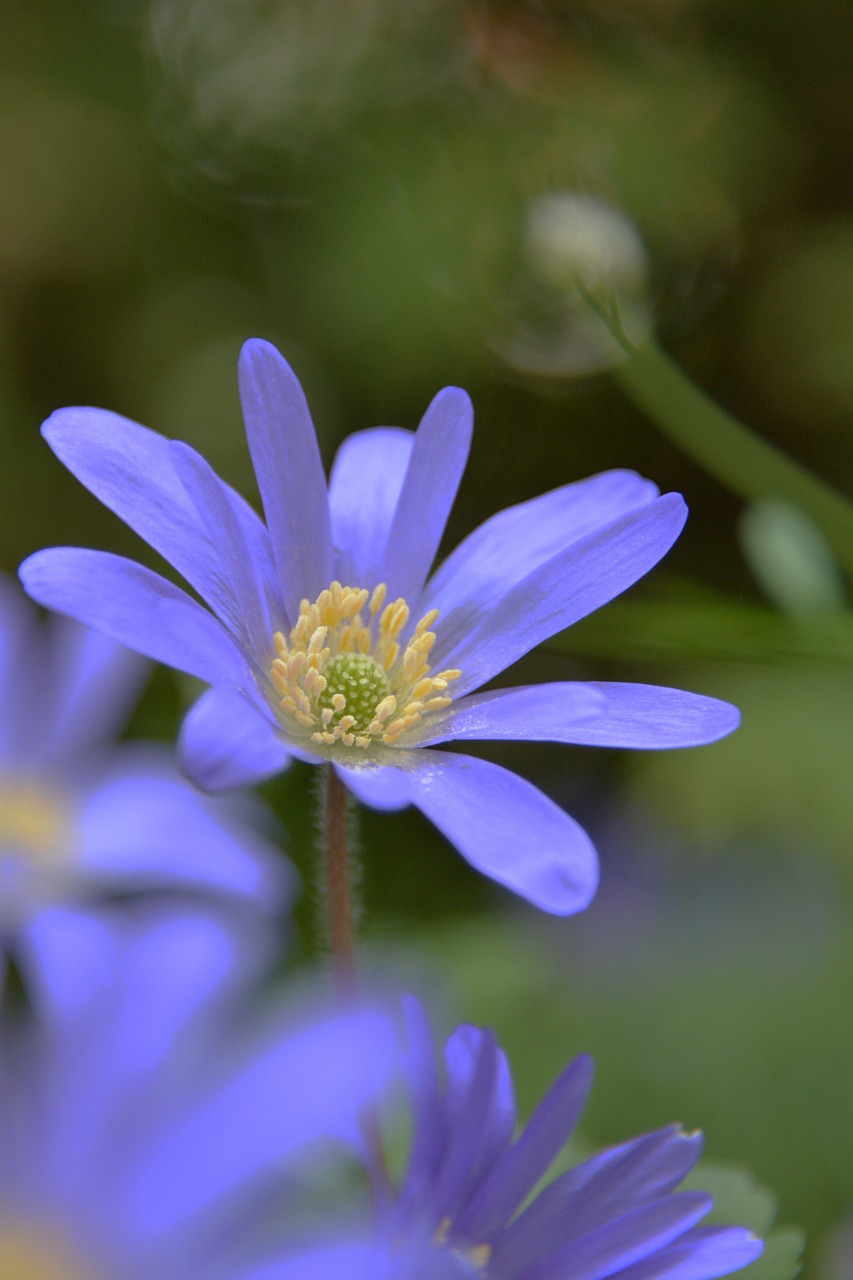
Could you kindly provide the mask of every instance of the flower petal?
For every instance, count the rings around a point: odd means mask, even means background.
[[[102,998],[114,974],[116,955],[120,950],[119,934],[122,926],[100,913],[90,914],[83,910],[62,906],[43,909],[35,914],[19,941],[31,997],[41,1018],[51,1026],[79,1016],[89,1003]]]
[[[514,1145],[495,1166],[456,1220],[455,1229],[464,1239],[486,1239],[511,1216],[545,1172],[568,1141],[584,1107],[592,1082],[594,1068],[591,1058],[580,1056],[560,1075],[539,1104]]]
[[[179,754],[183,770],[203,791],[216,792],[254,784],[287,768],[290,762],[290,754],[275,726],[249,698],[232,688],[221,686],[207,691],[195,704],[183,721],[179,743]]]
[[[328,585],[332,576],[331,537],[326,483],[316,435],[302,388],[287,362],[270,343],[255,338],[244,345],[239,361],[239,382],[248,442],[263,502],[283,601],[291,626],[296,619],[301,598],[313,599]]]
[[[446,1137],[446,1121],[441,1102],[441,1094],[430,1027],[425,1011],[419,1001],[408,994],[403,1000],[408,1045],[405,1066],[413,1114],[412,1138],[406,1175],[398,1197],[397,1208],[398,1216],[405,1222],[407,1212],[417,1212],[422,1216]]]
[[[233,994],[270,963],[270,931],[233,914],[226,923],[213,915],[160,904],[151,911],[92,916],[66,910],[43,912],[31,929],[39,1011],[55,1038],[35,1060],[46,1076],[38,1117],[38,1167],[84,1224],[95,1214],[95,1225],[122,1203],[122,1160],[117,1159],[115,1120],[121,1115],[122,1151],[144,1150],[152,1140],[152,1111],[145,1105],[158,1095],[164,1100],[162,1068],[166,1065],[166,1084],[172,1091],[189,1063],[182,1053],[174,1054],[175,1036],[180,1035],[185,1052],[199,1034],[206,1041],[210,1027],[206,1020],[225,996]],[[198,1078],[200,1044],[196,1041],[194,1088],[204,1090]]]
[[[407,743],[426,745],[455,740],[510,740],[575,741],[571,734],[603,712],[606,700],[593,685],[579,682],[563,682],[499,690],[468,696],[452,704],[444,714],[427,716],[405,736]]]
[[[109,553],[78,548],[50,548],[28,558],[20,568],[21,579],[29,594],[43,605],[69,615],[141,653],[213,684],[244,684],[251,679],[242,655],[221,624],[184,592],[156,574],[130,560]]]
[[[334,551],[334,576],[344,584],[372,589],[381,581],[392,522],[411,456],[416,434],[397,428],[373,428],[352,434],[344,440],[335,458],[329,484],[329,500]]]
[[[496,607],[505,594],[534,570],[571,545],[623,515],[654,500],[660,493],[653,483],[630,471],[610,471],[561,487],[529,501],[503,510],[483,523],[450,554],[428,582],[419,614],[430,608],[439,608],[442,643],[449,649]]]
[[[759,1257],[763,1250],[763,1242],[744,1227],[706,1227],[692,1229],[664,1249],[657,1251],[654,1255],[619,1272],[619,1280],[711,1280],[738,1271]]]
[[[407,775],[403,770],[385,766],[365,766],[357,769],[334,765],[342,781],[361,803],[369,807],[388,811],[401,809],[412,803]]]
[[[438,393],[429,406],[417,431],[411,458],[392,523],[383,574],[390,600],[402,595],[411,603],[418,599],[435,557],[467,461],[473,425],[473,410],[469,397],[460,388],[448,387]]]
[[[20,769],[41,769],[46,755],[42,727],[49,718],[54,691],[45,679],[48,657],[46,629],[40,626],[37,614],[16,582],[0,575],[0,725],[0,760],[4,766]]]
[[[210,537],[216,543],[220,562],[219,571],[222,589],[212,603],[219,617],[247,654],[251,654],[260,666],[267,665],[274,655],[273,634],[284,624],[283,607],[278,600],[271,573],[268,539],[261,562],[256,561],[256,549],[245,535],[222,483],[205,460],[191,447],[180,442],[171,442],[171,453],[175,470]]]
[[[528,782],[497,765],[464,755],[423,750],[411,753],[416,762],[407,775],[412,800],[475,868],[548,912],[565,916],[586,908],[594,894],[598,880],[597,858],[590,840],[574,820]]]
[[[682,1235],[711,1209],[711,1197],[698,1192],[685,1192],[668,1196],[632,1211],[583,1236],[525,1271],[525,1280],[552,1280],[555,1275],[563,1280],[602,1280],[654,1254]]]
[[[407,742],[423,745],[462,739],[503,739],[562,742],[572,744],[641,749],[659,749],[694,746],[713,742],[733,731],[741,721],[738,710],[730,704],[713,698],[666,687],[637,684],[589,682],[557,682],[549,684],[493,691],[467,697],[454,704],[440,717],[429,717],[407,735]]]
[[[240,1269],[239,1280],[341,1280],[342,1276],[349,1280],[404,1280],[409,1273],[401,1264],[399,1256],[388,1246],[364,1242],[319,1245],[311,1250],[282,1256],[250,1270]],[[430,1273],[431,1280],[445,1280],[444,1273],[438,1274],[434,1268]],[[460,1273],[454,1269],[447,1274],[455,1279]]]
[[[55,762],[68,757],[79,757],[80,753],[114,737],[122,728],[149,672],[149,665],[140,655],[106,636],[67,618],[57,617],[50,620],[51,666],[59,677],[53,681],[49,720],[41,729],[45,742],[45,756]]]
[[[701,1134],[685,1134],[678,1126],[671,1126],[602,1152],[563,1174],[542,1191],[500,1236],[493,1254],[496,1269],[509,1273],[530,1265],[552,1252],[556,1243],[561,1249],[572,1240],[588,1233],[643,1203],[671,1192],[695,1165],[702,1148]]]
[[[442,1221],[455,1218],[461,1195],[484,1161],[492,1143],[491,1123],[498,1091],[501,1057],[493,1031],[464,1027],[457,1029],[447,1042],[446,1055],[450,1072],[462,1049],[466,1068],[464,1075],[451,1076],[451,1085],[455,1086],[456,1106],[448,1124],[441,1162],[435,1173],[430,1194],[430,1211],[435,1220],[429,1225],[436,1230]],[[457,1043],[460,1036],[464,1037],[463,1045]]]
[[[183,886],[248,901],[268,912],[279,911],[292,897],[294,879],[283,856],[257,833],[236,824],[228,809],[199,795],[184,781],[166,769],[160,754],[132,752],[122,769],[90,795],[79,816],[80,863],[90,879],[112,888],[139,890]]]
[[[169,439],[115,413],[93,408],[67,408],[55,412],[42,427],[43,435],[59,459],[97,497],[156,550],[216,609],[228,592],[223,579],[219,549],[174,471]],[[254,550],[254,559],[271,562],[263,541],[268,537],[257,515],[240,496],[217,478],[216,482]]]
[[[592,682],[588,687],[604,698],[604,708],[598,715],[570,727],[567,733],[555,740],[585,745],[642,749],[680,748],[711,743],[734,731],[740,723],[740,712],[732,704],[710,697],[672,688],[641,684]]]
[[[537,644],[569,626],[625,590],[657,563],[676,539],[686,519],[686,508],[680,494],[668,494],[630,512],[575,542],[530,573],[504,596],[497,607],[451,649],[440,623],[432,661],[433,667],[459,667],[464,674],[453,686],[456,695],[475,689],[524,655]],[[449,634],[457,634],[454,624]]]
[[[127,1235],[145,1247],[201,1215],[220,1211],[222,1202],[259,1178],[280,1177],[289,1160],[308,1144],[329,1136],[356,1142],[358,1113],[386,1083],[396,1057],[393,1033],[387,1021],[378,1014],[360,1011],[286,1034],[279,1022],[266,1044],[253,1046],[250,1057],[217,1090],[180,1115],[152,1150],[135,1164],[125,1198]]]

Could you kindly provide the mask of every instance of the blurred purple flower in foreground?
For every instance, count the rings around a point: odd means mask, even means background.
[[[739,714],[728,704],[682,691],[635,684],[563,683],[474,693],[535,646],[628,588],[667,552],[686,519],[683,500],[629,471],[612,471],[561,488],[494,516],[462,543],[432,576],[428,576],[462,475],[473,429],[471,403],[463,391],[447,387],[430,404],[417,433],[386,427],[351,435],[337,454],[328,489],[308,408],[296,377],[274,347],[258,339],[245,344],[239,368],[247,435],[269,526],[190,449],[105,410],[72,407],[52,415],[43,432],[57,455],[87,487],[173,564],[210,607],[211,613],[168,581],[131,561],[102,552],[63,547],[38,553],[22,565],[22,579],[33,597],[212,685],[185,722],[181,751],[187,773],[208,790],[259,780],[285,767],[291,757],[332,763],[359,800],[381,809],[418,806],[475,867],[548,911],[566,915],[587,906],[598,882],[596,853],[582,828],[537,789],[506,769],[467,755],[430,750],[435,744],[473,739],[523,739],[638,748],[682,747],[714,741],[736,727]]]
[[[292,895],[294,876],[279,852],[248,824],[246,806],[203,798],[179,776],[166,749],[113,741],[137,697],[148,666],[137,654],[67,619],[52,616],[43,625],[17,585],[0,578],[0,942],[12,947],[26,969],[32,942],[28,925],[48,905],[131,891],[169,889],[209,893],[271,913],[283,909]]]
[[[357,1113],[384,1086],[396,1055],[393,1032],[385,1019],[367,1010],[321,1021],[267,1009],[262,1019],[249,1017],[246,1008],[252,946],[259,938],[205,913],[151,912],[143,922],[58,909],[43,915],[36,928],[35,1018],[0,1014],[0,1275],[26,1280],[254,1280],[266,1256],[285,1249],[291,1184],[335,1150],[357,1148]]]
[[[585,1057],[576,1058],[557,1080],[514,1142],[516,1115],[509,1066],[492,1033],[466,1024],[456,1029],[445,1045],[446,1084],[440,1083],[430,1031],[421,1007],[411,999],[407,1008],[411,1042],[409,1072],[415,1123],[408,1166],[398,1198],[386,1206],[377,1239],[319,1248],[267,1274],[269,1280],[332,1280],[344,1274],[351,1280],[461,1280],[478,1276],[494,1280],[710,1280],[742,1268],[760,1255],[763,1243],[745,1228],[696,1225],[712,1208],[712,1198],[702,1192],[675,1190],[699,1159],[702,1137],[672,1126],[605,1150],[558,1176],[531,1201],[529,1196],[570,1137],[584,1105],[592,1079],[592,1062]]]

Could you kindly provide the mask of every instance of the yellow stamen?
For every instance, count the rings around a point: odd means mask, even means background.
[[[0,783],[0,846],[20,850],[42,864],[57,864],[68,849],[71,817],[60,797],[38,783],[22,779],[8,779]]]
[[[95,1273],[94,1269],[90,1270],[84,1259],[78,1256],[65,1240],[61,1238],[42,1223],[34,1224],[3,1220],[0,1224],[0,1280],[91,1280]]]
[[[428,659],[437,638],[432,628],[438,617],[438,610],[429,610],[403,640],[410,618],[410,607],[402,597],[386,603],[387,587],[380,583],[372,592],[334,582],[313,601],[301,601],[299,616],[287,637],[279,631],[273,637],[276,656],[270,665],[270,680],[284,724],[294,733],[321,745],[365,750],[373,744],[395,745],[424,716],[445,709],[452,699],[443,692],[462,672],[448,669],[432,676]]]

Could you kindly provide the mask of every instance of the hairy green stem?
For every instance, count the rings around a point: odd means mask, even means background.
[[[349,805],[347,791],[331,764],[323,765],[323,882],[328,940],[335,983],[341,1003],[347,1006],[353,1002],[357,986],[354,891],[350,842]]]

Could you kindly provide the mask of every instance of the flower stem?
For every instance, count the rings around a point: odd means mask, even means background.
[[[323,805],[322,818],[323,832],[324,880],[326,920],[334,981],[341,1004],[345,1006],[352,1004],[356,991],[355,911],[350,843],[349,803],[346,789],[330,763],[323,766]]]
[[[750,501],[771,497],[780,498],[800,508],[817,524],[840,564],[853,575],[853,504],[848,497],[742,424],[712,400],[680,370],[650,336],[637,345],[626,333],[620,318],[618,299],[580,290],[625,353],[626,359],[613,367],[612,375],[634,404],[653,421],[670,440],[735,493]]]
[[[326,925],[334,981],[340,1006],[345,1009],[353,1007],[357,998],[356,919],[351,832],[351,806],[348,793],[332,765],[323,765],[322,812]],[[378,1115],[373,1107],[367,1106],[359,1118],[365,1163],[373,1197],[377,1206],[385,1203],[390,1195],[390,1182],[384,1154]]]

